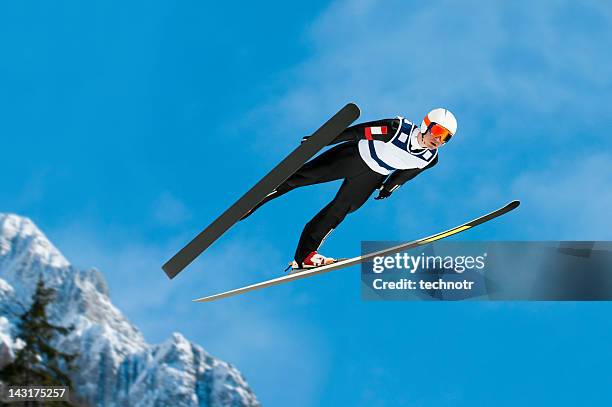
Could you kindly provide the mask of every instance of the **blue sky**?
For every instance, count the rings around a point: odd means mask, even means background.
[[[213,354],[235,364],[245,375],[265,406],[292,406],[609,405],[612,326],[609,304],[497,303],[363,303],[359,297],[359,271],[355,268],[212,304],[192,304],[190,299],[278,275],[292,254],[302,227],[333,195],[338,183],[296,191],[269,205],[231,231],[177,279],[169,281],[160,269],[162,263],[260,178],[324,120],[349,100],[360,104],[363,120],[402,115],[417,121],[432,107],[446,106],[458,116],[459,134],[441,151],[439,166],[402,187],[388,201],[371,201],[345,221],[324,245],[324,254],[341,257],[358,254],[360,240],[410,240],[442,230],[517,198],[524,202],[519,211],[459,237],[467,240],[610,239],[612,196],[612,145],[607,129],[612,120],[611,88],[612,7],[604,2],[534,2],[358,1],[251,4],[195,2],[3,2],[0,8],[0,133],[2,140],[0,211],[30,216],[77,266],[100,268],[108,278],[112,300],[142,329],[148,341],[159,342],[178,330]]]

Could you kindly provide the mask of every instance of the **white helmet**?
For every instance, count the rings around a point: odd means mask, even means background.
[[[448,131],[449,135],[446,141],[457,132],[457,121],[454,115],[448,110],[441,108],[437,108],[432,110],[426,115],[421,124],[420,130],[422,134],[426,133],[429,128],[437,124],[437,125],[441,126]]]

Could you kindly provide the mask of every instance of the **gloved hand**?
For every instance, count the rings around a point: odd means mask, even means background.
[[[390,196],[391,196],[392,192],[383,186],[379,190],[378,196],[374,198],[376,199],[374,200],[379,200],[387,198]]]

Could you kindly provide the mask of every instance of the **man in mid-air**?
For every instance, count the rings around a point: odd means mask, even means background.
[[[375,190],[379,190],[376,200],[388,198],[397,188],[423,171],[436,165],[438,161],[438,148],[447,143],[457,130],[457,121],[451,112],[441,107],[428,112],[419,127],[402,117],[367,122],[349,127],[336,138],[330,145],[341,143],[306,163],[295,173],[241,219],[246,218],[262,205],[296,188],[340,179],[344,180],[334,199],[306,224],[299,240],[292,265],[293,269],[312,268],[334,263],[335,259],[318,254],[319,248],[328,235],[343,221],[347,214],[353,212],[362,206]]]

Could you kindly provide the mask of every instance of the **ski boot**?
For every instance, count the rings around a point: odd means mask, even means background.
[[[333,258],[323,256],[315,251],[313,251],[306,257],[300,266],[295,260],[289,263],[289,266],[284,270],[287,271],[291,269],[291,272],[302,271],[300,270],[310,269],[327,265],[335,263],[337,260]]]

